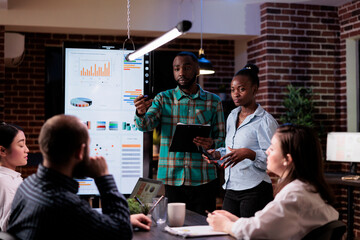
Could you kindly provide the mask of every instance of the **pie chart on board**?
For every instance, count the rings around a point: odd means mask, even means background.
[[[92,105],[92,100],[88,98],[84,98],[80,97],[78,98],[74,98],[70,100],[70,104],[73,106],[78,107],[88,107]]]

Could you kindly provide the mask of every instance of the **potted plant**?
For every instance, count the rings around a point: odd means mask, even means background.
[[[142,214],[147,215],[150,209],[150,208],[149,204],[141,204],[133,198],[131,198],[127,199],[127,200],[129,208],[130,214],[135,214],[144,213]]]
[[[285,114],[280,117],[281,122],[286,123],[290,123],[298,125],[302,125],[310,127],[314,127],[314,123],[313,116],[314,106],[312,98],[313,94],[311,88],[299,87],[297,88],[290,84],[287,87],[288,92],[283,102],[283,106],[287,109],[286,110]]]

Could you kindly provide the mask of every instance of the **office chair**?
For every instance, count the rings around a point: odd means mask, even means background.
[[[346,226],[342,221],[336,220],[335,220],[313,230],[306,235],[302,240],[315,240],[313,239],[320,240],[341,240],[343,235],[346,231]]]
[[[0,235],[0,240],[17,240],[14,236],[9,233],[5,232],[2,232],[1,230]]]

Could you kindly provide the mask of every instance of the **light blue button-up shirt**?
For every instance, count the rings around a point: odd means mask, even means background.
[[[256,154],[255,160],[245,159],[233,167],[227,167],[225,170],[225,181],[223,188],[237,191],[250,189],[258,185],[263,181],[271,183],[270,178],[266,172],[267,164],[266,160],[267,156],[265,152],[271,143],[271,139],[275,132],[278,126],[278,124],[276,120],[258,104],[258,106],[255,112],[247,117],[237,129],[236,126],[238,115],[241,110],[241,106],[232,110],[227,119],[226,133],[226,148],[220,148],[216,150],[223,156],[231,151],[227,148],[229,147],[234,149],[245,148],[253,150]],[[219,165],[226,160],[218,161]]]

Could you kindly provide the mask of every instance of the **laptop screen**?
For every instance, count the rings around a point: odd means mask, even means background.
[[[162,182],[157,180],[144,178],[139,178],[130,196],[130,198],[138,197],[143,203],[152,203],[152,199],[157,196],[162,184]]]

